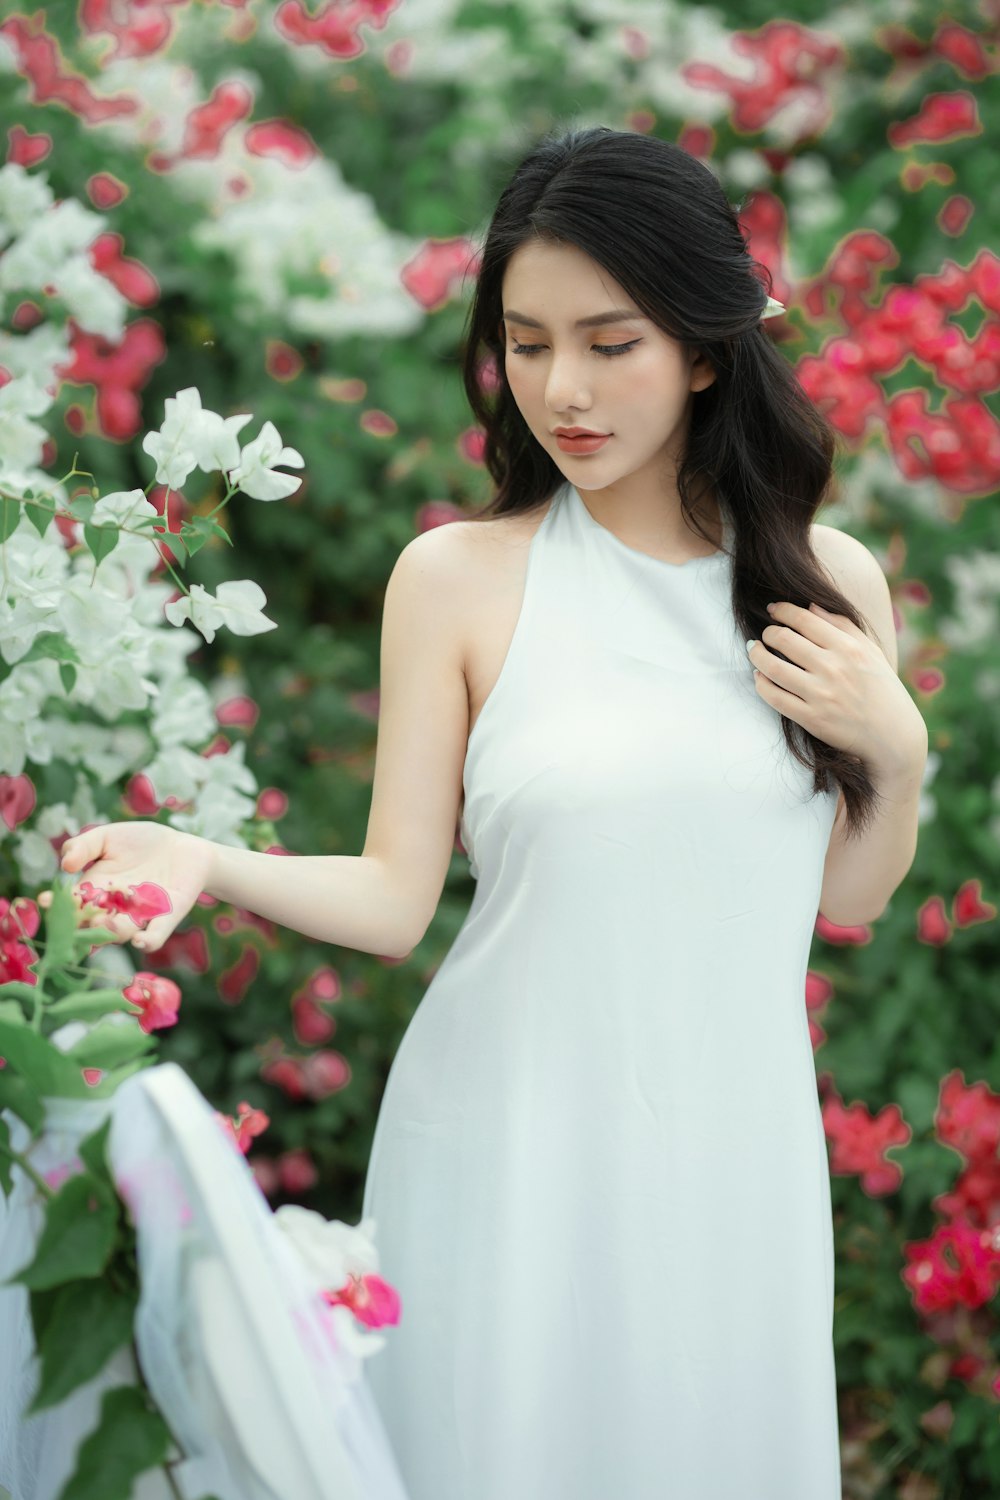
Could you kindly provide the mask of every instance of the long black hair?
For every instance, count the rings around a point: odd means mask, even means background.
[[[831,483],[839,435],[806,394],[760,318],[771,286],[768,270],[752,257],[735,210],[712,171],[677,145],[651,136],[597,126],[546,133],[520,162],[500,196],[484,240],[462,348],[462,377],[472,412],[485,433],[483,460],[497,491],[475,519],[532,511],[551,498],[565,476],[527,427],[505,375],[501,289],[505,268],[514,251],[528,240],[574,245],[609,272],[656,325],[688,348],[704,351],[716,373],[715,381],[693,394],[689,432],[679,455],[677,481],[684,519],[704,537],[696,512],[707,490],[713,490],[733,526],[732,603],[735,621],[746,638],[758,638],[770,620],[765,603],[778,598],[807,607],[813,601],[872,634],[871,625],[823,571],[810,544],[810,525]],[[870,825],[881,797],[861,758],[831,746],[782,715],[784,738],[797,761],[813,770],[813,793],[827,793],[837,782],[845,795],[847,837],[859,837]]]

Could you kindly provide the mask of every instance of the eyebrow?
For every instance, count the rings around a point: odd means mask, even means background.
[[[643,319],[644,315],[628,309],[611,309],[601,313],[585,317],[576,321],[574,327],[578,328],[600,326],[618,321]],[[545,324],[512,310],[507,310],[503,315],[504,321],[534,328],[543,328]]]

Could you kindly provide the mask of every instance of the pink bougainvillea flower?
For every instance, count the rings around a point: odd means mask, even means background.
[[[446,303],[450,296],[460,294],[465,277],[474,278],[478,273],[481,262],[477,248],[471,240],[464,236],[443,240],[427,240],[400,271],[400,280],[406,289],[426,311],[435,311]]]
[[[18,897],[12,902],[0,897],[0,983],[16,981],[30,985],[37,985],[37,976],[29,967],[38,961],[38,953],[30,946],[30,939],[37,933],[40,923],[40,914],[36,903],[29,898]]]
[[[359,416],[359,426],[363,431],[378,437],[388,437],[396,435],[398,431],[398,425],[391,415],[380,409],[368,409]]]
[[[66,66],[56,39],[44,29],[45,14],[41,8],[31,17],[14,15],[0,24],[0,32],[14,53],[17,70],[30,84],[32,103],[59,103],[89,124],[94,125],[114,117],[135,114],[140,106],[135,98],[127,95],[101,98],[94,94],[86,80]]]
[[[305,130],[285,120],[276,119],[254,123],[245,131],[244,146],[251,155],[276,158],[291,169],[301,169],[318,156],[317,146]]]
[[[461,508],[453,502],[442,500],[430,500],[421,505],[416,513],[416,532],[421,533],[452,521],[462,519],[465,513]]]
[[[21,125],[15,124],[8,130],[8,148],[7,161],[28,168],[35,166],[47,157],[52,147],[52,136],[46,133],[32,135]]]
[[[247,1101],[240,1101],[237,1116],[233,1118],[216,1111],[215,1116],[229,1139],[231,1139],[242,1154],[246,1155],[253,1140],[264,1132],[270,1124],[270,1117],[262,1110],[251,1107]]]
[[[277,1162],[280,1183],[283,1191],[292,1196],[305,1192],[315,1186],[318,1180],[318,1170],[309,1152],[302,1147],[282,1153]]]
[[[259,970],[260,954],[252,944],[244,944],[239,957],[235,963],[220,974],[217,987],[220,997],[226,1004],[235,1005],[242,1002]]]
[[[330,966],[323,966],[315,971],[309,979],[309,989],[314,999],[326,1002],[339,999],[342,992],[341,980],[338,972]]]
[[[93,203],[99,210],[104,211],[116,206],[127,196],[130,190],[128,186],[113,174],[103,171],[92,174],[85,184],[87,193]]]
[[[109,280],[124,297],[134,305],[147,307],[159,300],[159,285],[154,275],[137,259],[127,257],[123,254],[124,240],[122,235],[110,231],[98,235],[89,248],[88,255],[94,269]]]
[[[334,1049],[325,1049],[306,1056],[302,1061],[301,1065],[306,1093],[313,1101],[318,1101],[342,1090],[351,1082],[352,1071],[346,1058]]]
[[[148,951],[146,955],[148,960],[164,968],[185,967],[198,974],[206,974],[211,966],[206,935],[200,927],[191,927],[183,930],[175,930],[158,949]]]
[[[31,940],[37,933],[40,925],[40,912],[37,904],[32,898],[20,896],[11,901],[5,898],[0,898],[0,942]]]
[[[952,927],[947,917],[944,902],[940,895],[935,895],[928,898],[919,908],[917,914],[917,941],[934,946],[943,946],[951,939]]]
[[[998,911],[996,905],[983,901],[981,893],[982,884],[980,879],[972,879],[962,883],[955,895],[952,908],[956,927],[963,928],[975,923],[991,921],[997,917]]]
[[[913,1132],[903,1119],[899,1106],[895,1103],[887,1104],[873,1117],[865,1104],[858,1102],[846,1107],[835,1088],[830,1087],[824,1097],[821,1113],[826,1136],[831,1143],[830,1170],[833,1175],[858,1174],[862,1189],[871,1196],[882,1196],[898,1188],[903,1172],[898,1163],[886,1161],[883,1154],[888,1148],[908,1144]]]
[[[261,1067],[260,1076],[264,1081],[275,1084],[291,1099],[300,1100],[306,1097],[305,1079],[301,1063],[291,1057],[282,1057],[267,1062]]]
[[[134,436],[141,426],[141,409],[137,393],[147,382],[154,366],[164,359],[166,352],[165,338],[159,325],[150,318],[140,318],[129,325],[117,346],[100,336],[83,332],[70,320],[72,360],[58,371],[64,381],[75,384],[94,384],[97,393],[96,410],[102,434],[116,441],[124,441]]]
[[[287,794],[279,788],[267,787],[260,790],[257,802],[257,816],[274,820],[282,818],[288,812],[289,800]]]
[[[282,382],[287,382],[296,378],[301,372],[304,366],[304,359],[293,347],[283,341],[275,339],[267,339],[265,347],[265,367],[268,374],[273,378]]]
[[[323,1011],[311,997],[301,994],[294,997],[291,1004],[293,1032],[297,1041],[303,1046],[312,1046],[330,1040],[336,1028],[335,1020]]]
[[[321,1294],[329,1306],[343,1305],[348,1307],[359,1321],[369,1327],[379,1327],[399,1324],[401,1301],[397,1290],[376,1273],[366,1273],[359,1276],[351,1275],[343,1286],[335,1291],[325,1289]]]
[[[1000,1229],[984,1229],[958,1220],[938,1226],[928,1240],[904,1242],[904,1253],[907,1263],[901,1274],[912,1295],[916,1310],[925,1313],[939,1312],[959,1305],[970,1308],[983,1306],[992,1299],[1000,1285]]]
[[[146,971],[138,971],[129,986],[123,988],[122,993],[126,999],[141,1008],[137,1018],[141,1029],[146,1032],[176,1024],[182,996],[179,986],[171,979]]]
[[[14,776],[0,774],[0,813],[9,830],[13,830],[33,813],[36,805],[36,795],[34,786],[30,777],[24,774]]]
[[[260,710],[256,702],[250,697],[240,695],[225,700],[218,704],[215,711],[217,721],[220,726],[253,729],[257,722]]]
[[[274,27],[282,37],[298,46],[316,45],[330,56],[345,60],[357,57],[365,51],[365,44],[357,32],[362,24],[378,30],[383,29],[390,15],[401,0],[356,0],[346,5],[340,0],[326,0],[315,14],[311,14],[302,0],[282,0],[274,15]]]
[[[473,427],[464,430],[459,436],[457,444],[458,451],[462,457],[473,463],[482,464],[485,445],[485,433],[481,428]]]
[[[155,794],[152,782],[142,773],[136,773],[128,780],[122,799],[124,804],[129,811],[137,816],[144,817],[150,816],[159,811],[161,806]]]
[[[128,887],[127,891],[115,890],[94,886],[92,882],[84,880],[79,883],[79,892],[84,903],[117,915],[127,915],[137,927],[144,927],[157,916],[171,912],[174,908],[167,892],[160,886],[152,882],[143,882]]]
[[[134,57],[147,57],[160,50],[170,38],[173,25],[169,10],[178,0],[108,0],[79,0],[78,16],[81,29],[87,32],[109,34],[114,40],[114,48],[104,60],[104,65],[113,60]]]

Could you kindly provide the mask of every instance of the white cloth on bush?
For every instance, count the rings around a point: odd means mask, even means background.
[[[125,1081],[112,1097],[109,1154],[113,1175],[135,1221],[141,1294],[134,1335],[145,1380],[180,1448],[171,1474],[185,1500],[211,1494],[225,1500],[408,1500],[377,1414],[359,1374],[364,1361],[344,1350],[316,1285],[262,1196],[251,1171],[190,1079],[173,1063],[143,1070]],[[17,1500],[54,1500],[74,1466],[79,1442],[96,1423],[103,1388],[133,1379],[125,1350],[113,1368],[53,1409],[23,1421],[20,1416],[38,1384],[26,1295],[20,1287],[0,1292],[0,1351],[3,1403],[0,1413],[0,1480]],[[42,1212],[25,1178],[15,1167],[16,1187],[0,1225],[0,1264],[16,1271],[30,1259]],[[78,1128],[62,1138],[40,1141],[31,1154],[41,1171],[71,1159],[76,1143],[100,1124],[100,1112],[74,1119],[78,1107],[52,1100]],[[170,1492],[161,1471],[152,1471],[134,1487],[132,1500],[165,1500]],[[20,1149],[27,1133],[11,1118]]]
[[[811,773],[790,755],[777,712],[758,693],[731,610],[731,553],[725,550],[676,566],[623,544],[564,483],[531,540],[520,616],[499,679],[472,728],[466,757],[461,835],[478,885],[467,918],[413,1014],[388,1076],[372,1146],[362,1212],[377,1222],[381,1270],[402,1299],[397,1335],[366,1373],[413,1500],[841,1500],[833,1328],[834,1265],[829,1170],[805,1000],[805,977],[839,788],[814,798]]]

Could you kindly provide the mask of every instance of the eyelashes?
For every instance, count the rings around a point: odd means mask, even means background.
[[[608,357],[614,357],[624,354],[641,340],[634,340],[619,345],[609,346],[593,346],[595,352]],[[536,345],[532,346],[515,343],[510,352],[516,354],[530,356],[536,353],[542,346]]]

